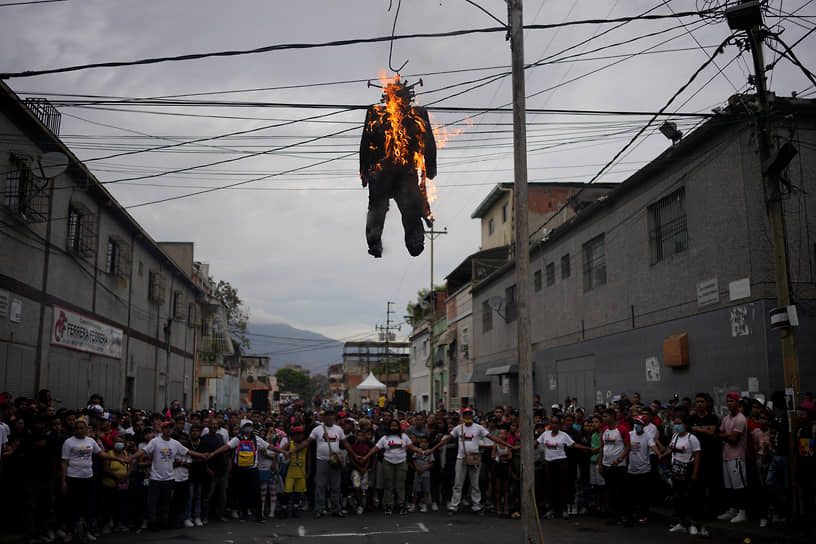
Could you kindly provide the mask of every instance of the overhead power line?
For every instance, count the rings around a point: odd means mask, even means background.
[[[0,3],[0,7],[7,7],[27,5],[51,3],[62,2],[69,1],[67,0],[31,0],[29,1],[16,2],[4,3]]]
[[[503,26],[472,29],[465,29],[435,33],[416,33],[400,35],[365,38],[356,38],[323,42],[278,44],[243,50],[228,50],[172,56],[156,57],[135,60],[92,63],[39,70],[0,73],[0,79],[21,78],[80,71],[95,68],[106,68],[145,65],[210,58],[239,56],[289,50],[299,50],[335,47],[408,39],[453,37],[473,34],[506,33],[507,27]],[[540,30],[582,25],[619,23],[640,20],[653,20],[672,19],[682,17],[699,17],[708,14],[712,11],[690,11],[671,14],[652,14],[606,19],[590,19],[548,24],[525,25],[524,30]]]

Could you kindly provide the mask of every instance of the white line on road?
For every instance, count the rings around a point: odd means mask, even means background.
[[[304,537],[305,535],[305,528],[302,524],[298,529],[298,534],[300,537]]]
[[[426,533],[430,531],[428,529],[425,525],[425,524],[420,522],[419,524],[418,522],[418,526],[421,531]]]
[[[361,537],[377,535],[394,534],[416,534],[425,533],[428,531],[412,530],[408,530],[406,531],[376,531],[368,532],[346,533],[318,534],[312,534],[306,535],[302,534],[299,536],[306,537]]]

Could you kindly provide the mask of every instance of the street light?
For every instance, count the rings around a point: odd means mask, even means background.
[[[730,29],[735,30],[749,30],[752,26],[762,25],[762,14],[759,0],[747,0],[735,6],[725,9],[725,15]]]

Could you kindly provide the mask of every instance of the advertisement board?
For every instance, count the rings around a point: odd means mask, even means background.
[[[51,338],[51,344],[67,348],[118,359],[122,358],[123,331],[119,329],[58,306],[54,306],[53,323]]]

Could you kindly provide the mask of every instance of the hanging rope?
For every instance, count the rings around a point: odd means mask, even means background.
[[[397,0],[398,2],[396,10],[393,24],[392,29],[391,39],[389,47],[389,62],[388,60],[389,69],[394,73],[398,75],[401,70],[406,66],[409,61],[407,60],[398,68],[395,69],[392,63],[393,46],[396,27],[400,9],[401,7],[401,0]],[[389,5],[388,11],[390,12],[393,4],[393,0],[390,0]]]

